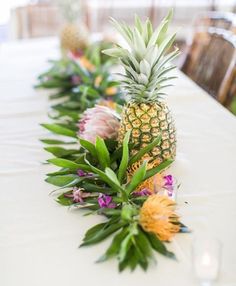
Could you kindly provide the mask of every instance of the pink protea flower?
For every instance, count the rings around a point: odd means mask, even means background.
[[[79,133],[78,134],[81,138],[91,142],[95,144],[96,138],[98,136],[104,139],[116,139],[118,135],[118,131],[120,124],[119,119],[119,115],[113,110],[107,107],[103,106],[96,105],[94,108],[90,108],[85,111],[78,125],[79,129]]]

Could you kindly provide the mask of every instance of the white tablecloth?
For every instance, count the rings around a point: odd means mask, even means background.
[[[193,230],[193,234],[179,234],[169,246],[177,254],[178,263],[158,255],[158,265],[150,267],[147,273],[141,271],[118,273],[116,261],[100,264],[93,263],[104,251],[109,241],[92,247],[77,249],[86,230],[102,218],[95,216],[83,217],[79,210],[70,210],[57,204],[49,194],[54,188],[43,181],[50,167],[41,163],[49,157],[38,138],[47,137],[47,132],[40,127],[38,123],[47,122],[47,111],[50,105],[45,92],[35,91],[32,86],[38,73],[44,71],[47,66],[46,59],[58,57],[58,45],[54,38],[7,44],[0,47],[0,178],[1,182],[0,203],[0,286],[58,286],[75,285],[132,286],[155,285],[165,286],[176,285],[187,286],[196,285],[191,269],[191,246],[194,235],[202,233],[217,237],[223,242],[223,256],[220,280],[217,285],[236,286],[236,249],[235,245],[236,234],[236,120],[232,115],[182,74],[176,82],[175,87],[169,90],[168,102],[175,118],[178,131],[178,152],[176,161],[171,169],[182,185],[178,196],[179,210],[183,221]]]

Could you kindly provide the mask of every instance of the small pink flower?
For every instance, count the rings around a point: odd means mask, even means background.
[[[90,197],[92,195],[89,193],[87,193],[82,190],[84,189],[74,187],[72,193],[73,194],[66,194],[63,196],[70,198],[72,198],[74,203],[82,203],[84,202],[84,198]]]
[[[103,106],[96,105],[94,108],[90,108],[85,111],[78,125],[79,129],[79,133],[78,134],[81,138],[91,142],[95,144],[96,138],[98,136],[104,139],[116,139],[118,136],[118,131],[120,124],[119,119],[119,115],[113,110],[107,107]]]

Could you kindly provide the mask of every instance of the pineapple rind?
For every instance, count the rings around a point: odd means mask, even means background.
[[[142,103],[137,104],[134,100],[127,104],[123,110],[121,125],[120,127],[118,141],[119,141],[120,146],[127,131],[131,130],[130,142],[135,143],[131,151],[131,156],[136,154],[138,151],[146,146],[161,134],[161,140],[160,144],[147,153],[138,161],[130,166],[127,171],[127,177],[129,182],[133,175],[142,164],[144,160],[147,161],[147,170],[151,169],[157,166],[167,159],[175,159],[176,153],[176,132],[171,114],[167,106],[164,102]],[[155,176],[148,179],[138,186],[136,190],[139,191],[145,188],[152,192],[157,192]]]
[[[160,145],[155,147],[142,158],[142,161],[147,160],[151,163],[152,167],[158,165],[167,159],[174,159],[176,155],[176,132],[173,120],[169,110],[167,106],[164,102],[144,103],[138,103],[134,101],[130,101],[125,107],[123,111],[118,141],[122,144],[125,135],[127,131],[131,130],[130,142],[135,144],[132,150],[131,155],[135,155],[138,151],[146,146],[161,134],[162,139],[161,140]]]

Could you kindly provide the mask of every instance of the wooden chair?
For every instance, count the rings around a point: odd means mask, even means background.
[[[233,78],[232,76],[232,81],[229,92],[228,93],[227,99],[225,103],[225,107],[226,105],[230,110],[231,108],[231,104],[234,98],[236,98],[236,67],[234,70]]]
[[[58,6],[45,3],[40,4],[36,4],[24,6],[16,8],[12,11],[11,17],[11,21],[13,25],[13,33],[14,37],[19,39],[24,38],[28,38],[49,36],[53,36],[57,35],[61,26],[62,22],[59,11]]]
[[[231,91],[232,85],[235,78],[236,60],[236,36],[231,32],[222,29],[210,28],[207,30],[197,30],[191,44],[188,48],[184,61],[181,67],[181,70],[206,91],[224,105],[229,105],[231,99],[234,94],[230,95],[230,91],[234,93],[234,90]]]
[[[29,30],[32,38],[33,37],[37,37],[52,36],[57,35],[60,29],[61,25],[61,20],[59,11],[57,6],[54,6],[50,4],[37,4],[35,5],[30,5],[28,6],[29,24]]]
[[[198,14],[197,18],[194,21],[194,27],[197,29],[201,28],[199,27],[204,27],[205,29],[210,27],[221,28],[227,30],[234,30],[236,33],[236,14],[228,12],[210,11],[211,12],[206,12]]]

